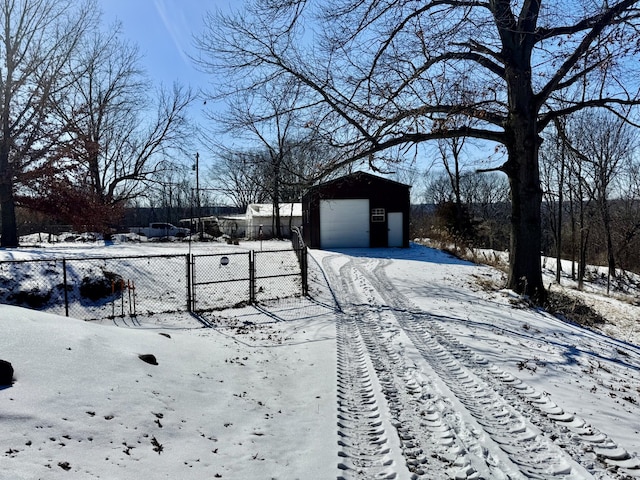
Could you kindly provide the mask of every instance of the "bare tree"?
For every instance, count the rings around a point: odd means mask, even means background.
[[[486,173],[468,172],[461,174],[458,180],[460,194],[459,203],[449,174],[444,171],[431,176],[427,184],[426,197],[427,203],[444,204],[449,204],[447,212],[454,217],[449,219],[456,230],[461,231],[471,223],[473,224],[473,239],[475,244],[488,248],[505,249],[504,238],[509,237],[505,233],[504,222],[508,216],[506,212],[509,204],[508,185],[503,175],[493,172]]]
[[[608,275],[608,290],[611,277],[615,277],[616,265],[612,223],[611,200],[614,193],[620,196],[621,192],[615,192],[615,180],[622,173],[631,160],[636,146],[636,133],[625,120],[605,111],[583,111],[577,116],[573,130],[564,137],[564,142],[581,163],[581,177],[585,190],[589,197],[597,206],[597,210],[601,220],[606,244]]]
[[[2,224],[2,236],[0,243],[3,247],[18,246],[16,215],[16,190],[21,174],[38,163],[60,136],[62,128],[51,119],[52,100],[62,95],[67,89],[77,73],[69,69],[71,59],[85,33],[95,28],[97,20],[95,13],[97,7],[93,1],[79,2],[72,0],[0,0],[0,129],[0,204]]]
[[[150,205],[163,210],[158,219],[177,225],[180,220],[184,219],[190,215],[193,206],[191,174],[191,170],[186,166],[182,166],[160,173],[154,180],[149,189],[149,194],[146,196]]]
[[[506,160],[499,168],[509,179],[512,200],[509,287],[542,300],[545,296],[541,273],[541,191],[538,161],[541,133],[554,119],[593,105],[612,107],[638,103],[638,81],[636,49],[639,11],[634,0],[561,2],[493,0],[487,1],[434,0],[425,2],[340,0],[329,1],[293,0],[286,2],[255,0],[244,15],[209,15],[206,30],[199,42],[202,69],[224,74],[232,83],[220,87],[226,93],[291,77],[305,87],[304,106],[309,117],[328,136],[345,147],[343,158],[334,160],[330,168],[362,158],[374,158],[372,154],[440,138],[465,137],[481,139],[505,146]],[[573,103],[560,103],[557,98],[580,98]]]
[[[591,219],[596,215],[593,203],[593,198],[589,193],[590,188],[587,184],[587,178],[584,172],[587,167],[583,156],[572,144],[579,134],[578,124],[573,117],[569,116],[555,123],[555,149],[562,154],[560,158],[566,171],[561,182],[557,179],[557,188],[568,194],[568,209],[571,235],[570,244],[572,267],[571,279],[578,279],[578,289],[582,290],[585,277],[589,248],[591,242],[594,223]],[[550,163],[557,162],[557,159],[549,158],[545,159]],[[547,157],[553,157],[552,153]],[[553,134],[549,134],[552,139]],[[576,272],[576,262],[578,267]]]
[[[250,203],[262,203],[268,198],[258,167],[262,162],[256,158],[260,155],[256,152],[223,150],[218,152],[218,156],[208,175],[209,182],[220,195],[244,211]]]
[[[560,285],[562,270],[563,226],[563,217],[565,197],[564,193],[567,186],[565,179],[567,159],[566,147],[562,135],[558,133],[558,129],[564,128],[559,119],[555,123],[556,129],[547,131],[540,153],[541,161],[541,179],[543,187],[543,195],[547,205],[544,211],[547,215],[547,223],[551,231],[555,245],[556,263],[556,282]]]
[[[448,219],[451,223],[451,228],[457,232],[464,233],[460,239],[467,241],[474,237],[474,229],[470,218],[471,212],[467,205],[463,205],[463,196],[462,189],[463,177],[469,173],[464,171],[464,166],[462,162],[466,137],[462,136],[460,137],[445,138],[436,140],[441,161],[449,183],[453,198],[447,201],[448,207],[446,211],[452,217]],[[456,235],[455,238],[461,237]],[[463,238],[466,236],[470,238]]]
[[[184,156],[192,136],[186,112],[195,95],[188,89],[176,84],[170,89],[161,88],[156,91],[155,98],[140,63],[140,56],[136,47],[120,39],[119,30],[118,25],[108,34],[101,32],[92,35],[74,59],[78,69],[82,68],[85,74],[78,76],[68,97],[58,104],[58,111],[70,137],[65,148],[70,159],[80,164],[78,183],[90,187],[99,202],[105,205],[123,203],[144,192],[146,187],[164,172],[176,166],[175,157]]]
[[[426,182],[425,192],[424,195],[426,203],[440,204],[446,202],[452,202],[455,195],[452,189],[448,175],[443,172],[438,172],[440,173],[431,174]]]
[[[454,137],[447,139],[441,139],[437,140],[439,150],[444,168],[452,187],[455,203],[458,205],[462,205],[461,179],[463,171],[462,170],[463,166],[461,162],[461,156],[463,152],[465,137]]]
[[[616,220],[616,228],[620,240],[619,240],[616,251],[616,257],[620,263],[620,267],[624,269],[640,272],[640,162],[634,155],[625,166],[622,179],[620,204]]]
[[[301,94],[301,88],[296,82],[290,81],[285,85],[276,84],[267,84],[240,93],[229,99],[227,111],[223,113],[213,112],[209,115],[222,129],[224,134],[231,134],[257,144],[256,150],[259,154],[249,157],[258,164],[250,172],[259,175],[253,178],[251,184],[260,184],[273,205],[274,217],[274,232],[277,237],[281,237],[280,204],[287,193],[286,188],[301,182],[296,177],[305,173],[295,165],[299,164],[292,161],[300,133],[304,128],[299,121],[296,110],[296,106]],[[244,156],[242,160],[247,161],[248,157]]]

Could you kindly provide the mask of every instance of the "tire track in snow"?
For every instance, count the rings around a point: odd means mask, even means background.
[[[338,314],[336,327],[337,337],[337,359],[338,435],[339,457],[338,468],[340,472],[337,480],[364,479],[397,479],[398,475],[392,453],[389,438],[377,396],[369,360],[364,343],[353,318],[347,311]],[[325,258],[325,270],[333,276],[333,284],[338,285],[333,271]]]
[[[377,261],[371,270],[358,267],[390,307],[401,326],[421,354],[488,434],[512,460],[527,478],[583,478],[566,462],[556,461],[564,456],[580,465],[594,479],[621,479],[640,478],[640,461],[603,434],[580,418],[567,412],[518,378],[494,366],[462,344],[443,327],[423,314],[418,322],[414,313],[416,308],[394,288],[384,272],[384,264]],[[561,450],[562,456],[554,451]]]
[[[375,478],[392,479],[396,478],[393,460],[388,457],[390,451],[388,437],[382,421],[381,415],[363,345],[356,328],[349,319],[340,319],[337,326],[338,342],[338,439],[340,461],[337,467],[344,473],[340,478]]]
[[[388,448],[380,451],[377,441],[367,445],[370,430],[369,419],[378,419],[378,414],[371,418],[371,397],[370,382],[366,380],[365,398],[358,398],[363,386],[358,384],[358,379],[364,379],[364,355],[372,365],[380,390],[384,396],[406,466],[403,477],[414,479],[506,479],[523,477],[504,473],[508,471],[517,472],[515,467],[504,468],[503,462],[479,445],[474,432],[468,429],[448,402],[430,382],[416,376],[415,366],[406,364],[403,354],[392,347],[393,337],[401,331],[384,317],[389,314],[378,308],[371,308],[372,298],[361,298],[363,289],[354,287],[355,282],[362,283],[363,279],[351,261],[342,266],[338,274],[329,266],[331,256],[322,262],[333,284],[340,284],[344,315],[338,322],[339,368],[339,417],[341,456],[350,460],[350,464],[341,463],[340,467],[347,474],[341,478],[395,478],[395,474],[387,471],[374,472],[376,465],[385,464],[379,456],[391,453]],[[347,434],[351,443],[346,445],[342,438]],[[343,423],[348,412],[350,424]],[[376,430],[373,434],[377,437],[383,432]],[[365,452],[356,456],[353,452]]]
[[[531,416],[530,421],[543,431],[558,439],[555,443],[561,443],[566,451],[575,458],[580,458],[580,462],[597,475],[624,479],[633,478],[640,478],[640,461],[597,429],[587,424],[584,419],[568,412],[544,395],[513,375],[498,368],[472,352],[469,348],[458,342],[456,338],[439,325],[434,325],[439,343],[450,351],[463,362],[475,370],[479,376],[494,384],[494,380],[500,382],[497,386],[502,396],[523,413],[528,414],[532,407],[537,414]],[[598,472],[606,468],[606,472]]]

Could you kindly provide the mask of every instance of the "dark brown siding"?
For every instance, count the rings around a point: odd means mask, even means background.
[[[310,188],[302,198],[303,218],[303,233],[305,241],[311,248],[320,248],[320,201],[327,199],[369,199],[370,209],[381,208],[385,210],[385,217],[384,222],[371,222],[371,212],[369,212],[370,230],[370,246],[375,247],[388,247],[388,212],[403,212],[403,247],[409,247],[410,187],[406,185],[363,172],[357,172]]]

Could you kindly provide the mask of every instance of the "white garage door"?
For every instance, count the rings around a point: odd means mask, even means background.
[[[321,248],[369,247],[370,243],[369,222],[369,199],[348,199],[343,200],[320,200],[320,242]]]

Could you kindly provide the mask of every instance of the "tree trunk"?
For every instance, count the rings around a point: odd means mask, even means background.
[[[608,273],[607,278],[608,279],[607,286],[607,294],[610,294],[610,281],[611,277],[616,277],[616,265],[615,256],[611,231],[611,216],[609,210],[609,202],[607,197],[603,195],[600,201],[601,216],[606,237]]]
[[[578,290],[582,291],[584,286],[584,281],[586,270],[586,262],[589,232],[589,228],[585,222],[585,206],[582,197],[582,192],[581,183],[579,183],[579,190],[578,194],[579,202],[579,246],[578,281]]]
[[[587,252],[589,235],[589,231],[586,227],[581,229],[580,236],[580,250],[579,254],[578,277],[578,290],[582,291],[584,287],[584,281],[586,273]]]
[[[0,216],[2,223],[0,245],[2,247],[18,247],[17,224],[15,210],[15,202],[13,190],[13,169],[9,159],[9,145],[10,139],[8,113],[9,109],[8,102],[5,102],[3,118],[3,138],[1,139],[0,150]]]
[[[576,254],[577,250],[576,246],[577,240],[576,223],[573,194],[573,191],[570,187],[569,192],[569,208],[571,236],[571,277],[572,281],[576,279]]]
[[[531,69],[526,60],[516,58],[506,71],[510,111],[505,127],[508,161],[503,167],[509,179],[511,191],[511,206],[510,270],[507,287],[520,294],[527,295],[540,304],[547,299],[542,279],[541,258],[541,214],[542,194],[539,169],[538,154],[541,141],[537,131],[537,119],[534,94],[531,85]]]
[[[0,247],[18,247],[17,225],[15,211],[15,203],[13,193],[13,183],[10,177],[10,172],[8,172],[6,167],[0,165],[0,170],[4,171],[0,180],[0,205],[2,226],[1,230],[2,234],[0,242]],[[1,165],[5,162],[0,161]]]
[[[564,192],[565,185],[564,184],[565,157],[564,148],[564,144],[562,144],[561,161],[558,185],[559,185],[558,192],[558,208],[557,217],[556,250],[556,281],[560,286],[561,282],[562,262],[562,236],[563,214]]]
[[[274,231],[276,239],[282,239],[281,224],[280,212],[279,208],[280,204],[280,169],[281,161],[278,157],[278,159],[274,165],[273,173],[274,171],[274,184],[272,201],[273,207]]]
[[[534,151],[522,156],[513,175],[509,176],[511,191],[511,201],[512,205],[511,214],[510,265],[510,273],[507,283],[507,287],[519,293],[529,296],[538,302],[544,302],[546,295],[542,279],[540,254],[541,250],[541,207],[542,193],[539,182],[537,164],[537,155]]]

